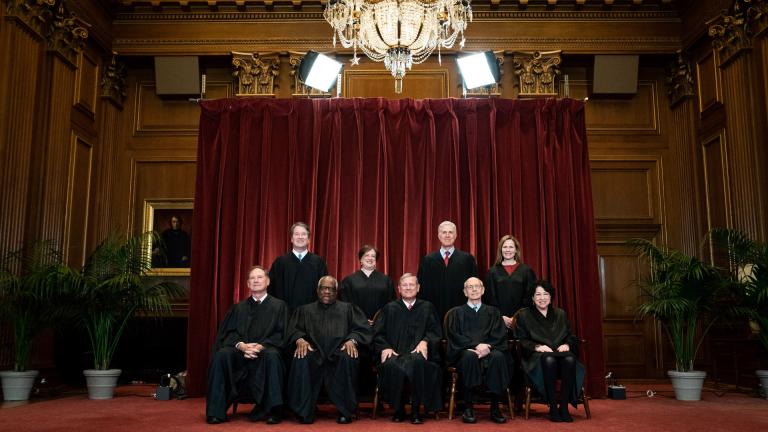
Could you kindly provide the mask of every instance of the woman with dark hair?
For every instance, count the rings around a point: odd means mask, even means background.
[[[520,243],[513,235],[505,235],[499,240],[495,264],[488,270],[485,283],[486,291],[483,301],[499,308],[506,327],[510,328],[514,314],[520,309],[530,304],[532,286],[536,278],[532,269],[520,261]]]
[[[578,362],[577,353],[579,339],[571,333],[570,324],[563,310],[552,306],[551,302],[555,291],[548,281],[541,280],[534,283],[535,289],[532,298],[533,306],[520,310],[516,324],[516,335],[522,347],[522,367],[539,393],[543,395],[549,405],[549,417],[552,422],[573,422],[568,410],[568,402],[576,406],[579,388],[581,390],[584,374],[584,367]],[[561,378],[560,397],[556,399],[555,384],[557,378]]]
[[[358,253],[361,269],[341,280],[340,300],[354,304],[361,308],[366,315],[370,324],[378,310],[396,297],[393,283],[388,276],[376,270],[378,251],[374,246],[364,245]]]

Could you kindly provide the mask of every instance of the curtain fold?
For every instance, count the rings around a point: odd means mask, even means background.
[[[566,310],[576,332],[589,341],[586,361],[591,394],[602,394],[604,382],[601,300],[583,103],[575,100],[441,99],[412,100],[360,99],[241,99],[208,100],[201,103],[193,240],[187,360],[190,393],[204,394],[207,368],[216,328],[229,306],[247,296],[244,271],[254,263],[268,267],[276,257],[290,250],[288,229],[294,221],[306,221],[312,229],[310,249],[325,258],[330,273],[339,279],[358,269],[357,251],[363,243],[375,244],[380,250],[379,269],[396,279],[404,272],[416,272],[420,257],[437,248],[436,227],[443,220],[453,220],[458,226],[457,247],[475,255],[482,273],[493,264],[498,238],[511,233],[521,240],[522,258],[539,276],[551,280],[558,291],[554,303]]]

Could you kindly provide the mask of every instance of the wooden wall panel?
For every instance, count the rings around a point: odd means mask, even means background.
[[[645,267],[636,254],[626,245],[622,239],[634,237],[650,238],[654,232],[625,231],[627,232],[613,233],[615,237],[602,236],[598,240],[598,259],[603,311],[603,324],[605,348],[606,370],[613,372],[615,377],[620,379],[630,377],[651,377],[659,375],[655,365],[662,363],[658,357],[657,336],[652,320],[636,320],[636,311],[642,293],[637,283],[644,274]]]
[[[383,97],[392,99],[407,98],[421,99],[426,98],[445,98],[450,96],[450,85],[449,74],[447,68],[437,69],[422,69],[409,71],[403,81],[403,94],[396,94],[394,88],[395,80],[389,72],[382,67],[380,70],[362,70],[348,69],[344,71],[343,76],[344,87],[343,92],[345,97]]]
[[[89,51],[84,51],[79,57],[76,78],[75,104],[83,110],[87,112],[93,118],[95,118],[97,96],[99,69],[99,60],[92,55]]]
[[[135,160],[133,164],[133,186],[134,193],[132,219],[132,232],[139,232],[143,230],[142,223],[144,216],[144,200],[151,199],[157,200],[179,198],[193,198],[196,172],[196,162],[194,158],[184,158],[168,156]]]
[[[601,159],[591,161],[591,168],[593,195],[593,202],[596,222],[600,224],[609,223],[624,224],[628,223],[639,224],[659,224],[661,218],[659,213],[660,203],[660,181],[657,161],[637,159],[623,160],[615,159],[611,160]]]
[[[588,132],[593,135],[611,135],[615,134],[630,135],[638,134],[647,135],[660,135],[659,116],[659,108],[657,84],[655,81],[639,80],[637,94],[633,95],[621,96],[591,95],[591,87],[588,81],[580,80],[571,80],[569,84],[571,97],[578,99],[589,97],[586,113],[586,122]]]
[[[706,54],[696,62],[697,91],[699,106],[699,112],[702,113],[716,105],[722,103],[722,91],[720,81],[720,71],[715,62],[715,57],[710,49]]]
[[[156,95],[154,81],[141,81],[136,87],[136,94],[134,134],[140,136],[197,136],[200,109],[197,104],[186,99],[164,99]],[[206,98],[211,99],[224,98],[232,96],[232,82],[211,81],[207,84]]]
[[[68,211],[65,224],[66,230],[64,245],[65,260],[72,266],[83,266],[86,256],[88,216],[88,210],[90,206],[92,170],[92,145],[74,134],[72,141],[69,180],[69,195],[67,207]]]
[[[726,186],[728,183],[728,171],[726,159],[725,140],[721,134],[710,138],[703,145],[704,180],[706,201],[707,229],[711,229],[715,227],[725,227],[730,226],[731,215],[730,214],[730,197]]]

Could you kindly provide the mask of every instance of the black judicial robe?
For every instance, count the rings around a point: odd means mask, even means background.
[[[291,362],[288,384],[288,405],[301,418],[312,418],[320,390],[324,386],[329,398],[342,415],[349,417],[353,414],[357,406],[356,385],[359,358],[354,359],[341,350],[342,345],[348,340],[352,339],[356,341],[359,350],[369,345],[372,340],[373,332],[363,312],[356,306],[339,300],[329,305],[317,301],[300,307],[294,312],[290,320],[287,349],[293,354],[298,339],[302,338],[309,342],[314,351],[310,351],[303,359],[294,357]]]
[[[385,305],[396,298],[395,291],[392,281],[387,275],[375,270],[368,277],[361,269],[347,276],[341,282],[340,300],[357,305],[366,315],[369,320],[373,319],[374,315]]]
[[[518,310],[531,304],[532,290],[536,278],[532,269],[527,265],[523,263],[519,263],[518,267],[509,275],[502,264],[497,264],[490,268],[486,276],[485,287],[485,293],[483,297],[483,302],[498,307],[503,316],[512,317]]]
[[[476,313],[467,303],[450,310],[446,316],[446,336],[448,344],[447,355],[449,364],[455,365],[459,371],[463,385],[467,388],[472,388],[485,384],[490,393],[501,394],[507,389],[509,381],[509,360],[507,331],[498,308],[484,303]],[[473,349],[480,343],[490,344],[492,353],[482,358],[478,358],[476,354],[468,350]]]
[[[427,412],[441,409],[441,372],[439,354],[439,344],[442,337],[442,331],[435,308],[431,303],[417,299],[410,311],[401,299],[393,301],[385,305],[374,323],[374,346],[376,363],[380,363],[381,353],[384,349],[392,349],[399,355],[391,357],[378,366],[378,382],[380,391],[384,400],[395,408],[403,406],[402,394],[406,380],[410,383],[411,399],[416,403],[423,403]],[[422,340],[428,343],[428,357],[426,361],[421,354],[411,353]]]
[[[523,369],[541,395],[546,395],[545,391],[541,361],[542,353],[535,351],[536,345],[547,345],[558,355],[568,355],[564,353],[557,353],[557,347],[563,344],[568,344],[572,354],[578,356],[578,352],[580,340],[571,332],[570,325],[564,310],[550,306],[546,317],[533,307],[522,309],[518,315],[515,333],[522,347],[522,357],[521,361]],[[576,377],[573,381],[575,385],[570,391],[570,401],[575,407],[579,390],[582,386],[585,372],[584,366],[578,362],[576,369]]]
[[[328,274],[325,261],[318,255],[308,252],[300,262],[292,251],[277,258],[272,264],[269,271],[270,284],[268,288],[268,293],[285,301],[292,312],[300,306],[311,303],[317,299],[316,291],[319,279]]]
[[[471,277],[477,277],[478,270],[475,258],[470,254],[455,248],[446,267],[444,259],[439,250],[423,257],[420,262],[417,276],[420,286],[419,298],[431,302],[437,309],[440,319],[444,317],[446,312],[453,307],[458,306],[467,301],[463,293],[464,282]]]
[[[260,408],[267,410],[283,404],[282,389],[284,378],[284,367],[281,353],[288,323],[288,308],[284,301],[268,295],[260,305],[251,297],[238,303],[227,312],[216,337],[212,359],[208,373],[208,390],[206,402],[206,416],[225,419],[228,406],[242,393],[249,391]],[[259,343],[265,347],[256,359],[245,359],[242,352],[233,346],[240,341],[247,343]]]

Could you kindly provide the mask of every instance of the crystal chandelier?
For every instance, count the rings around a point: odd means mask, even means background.
[[[463,33],[472,18],[471,0],[329,0],[324,13],[325,20],[334,28],[333,46],[339,40],[344,48],[353,48],[352,65],[358,64],[357,52],[358,48],[374,61],[383,61],[386,69],[390,71],[395,79],[395,92],[401,94],[403,77],[412,65],[424,62],[435,49],[451,48],[461,34],[460,48],[463,48],[465,40]]]

